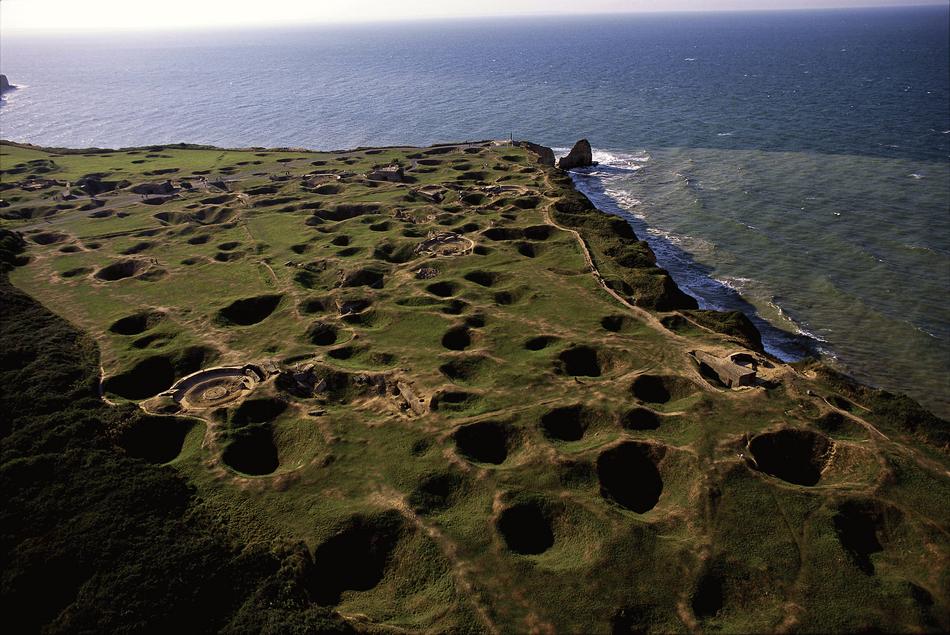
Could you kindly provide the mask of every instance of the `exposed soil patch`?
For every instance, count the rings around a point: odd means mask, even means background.
[[[188,244],[196,245],[205,244],[209,242],[212,236],[205,234],[197,235],[187,240]]]
[[[587,346],[574,346],[563,351],[558,358],[560,363],[559,367],[565,374],[573,376],[582,376],[597,377],[601,376],[601,364],[600,355],[597,349]]]
[[[556,342],[558,338],[554,336],[548,336],[538,336],[527,340],[524,344],[525,349],[533,351],[539,351],[544,349]]]
[[[332,245],[339,246],[349,246],[351,241],[350,237],[346,235],[341,234],[341,235],[336,236],[330,241]]]
[[[271,315],[280,303],[284,295],[264,295],[237,300],[219,311],[217,315],[217,321],[222,324],[231,325],[247,326],[259,323]]]
[[[875,553],[884,551],[879,537],[883,533],[884,523],[884,513],[880,506],[871,501],[857,501],[853,500],[842,503],[839,507],[833,521],[838,538],[842,546],[849,555],[856,566],[867,575],[875,574],[875,568],[870,556]]]
[[[812,486],[818,483],[834,444],[829,438],[822,434],[805,429],[787,428],[775,432],[765,433],[753,437],[749,443],[749,449],[754,457],[759,470],[793,484]]]
[[[374,516],[354,515],[348,520],[344,527],[315,549],[313,560],[313,568],[308,587],[311,599],[319,605],[331,606],[339,603],[344,591],[366,591],[375,587],[382,579],[395,548],[406,531],[405,521],[397,511],[388,511]]]
[[[121,335],[137,335],[152,328],[162,321],[165,317],[165,313],[160,311],[144,311],[121,318],[108,327],[110,332]]]
[[[642,375],[635,379],[631,387],[631,391],[634,397],[641,401],[648,403],[664,404],[672,400],[684,398],[698,391],[698,387],[689,380],[678,376]]]
[[[471,345],[471,336],[468,328],[464,326],[459,326],[451,329],[445,333],[441,341],[442,346],[450,350],[463,351]]]
[[[218,245],[217,249],[224,251],[230,251],[239,247],[242,243],[235,241],[229,241],[231,242],[226,242]]]
[[[454,432],[453,437],[459,454],[474,462],[498,465],[504,462],[508,455],[511,438],[510,428],[502,423],[488,421],[474,423],[462,426]]]
[[[195,420],[177,417],[139,416],[127,428],[123,429],[117,440],[117,444],[130,456],[142,459],[154,464],[162,464],[174,460],[181,452],[186,435],[195,425]]]
[[[576,441],[581,439],[592,422],[604,418],[604,414],[593,410],[581,404],[577,404],[569,406],[556,408],[542,415],[540,422],[540,427],[547,438],[559,441]]]
[[[554,535],[549,511],[537,501],[519,503],[505,509],[499,516],[497,523],[498,530],[510,550],[518,554],[533,555],[543,553],[552,547],[554,543]]]
[[[661,423],[660,416],[653,412],[645,408],[635,408],[624,414],[621,422],[624,429],[629,430],[654,430],[659,428]]]
[[[95,275],[97,279],[105,281],[115,281],[137,275],[145,271],[148,267],[148,263],[140,260],[120,260],[98,270]]]
[[[657,457],[657,449],[650,445],[636,442],[627,442],[603,452],[598,457],[596,467],[602,496],[629,510],[642,514],[652,509],[658,502],[663,486],[662,480],[656,465]]]
[[[328,346],[336,343],[338,336],[338,329],[331,324],[320,322],[316,322],[308,328],[306,335],[307,339],[313,344],[320,346]]]

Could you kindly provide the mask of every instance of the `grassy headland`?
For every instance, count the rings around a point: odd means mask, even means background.
[[[863,387],[812,362],[791,367],[762,354],[756,330],[743,315],[697,311],[623,220],[599,213],[561,171],[543,166],[524,148],[481,142],[418,148],[380,148],[325,153],[167,146],[140,149],[71,151],[0,145],[5,251],[3,342],[4,411],[13,415],[3,430],[3,601],[30,629],[69,630],[367,630],[592,632],[946,630],[950,597],[947,426],[909,400]],[[757,368],[756,385],[731,390],[696,351]],[[398,163],[405,173],[401,182],[369,179],[373,170]],[[196,605],[206,622],[188,625]]]

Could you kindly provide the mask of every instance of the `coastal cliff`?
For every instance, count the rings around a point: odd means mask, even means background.
[[[0,231],[1,294],[0,347],[3,410],[0,506],[5,533],[0,606],[30,608],[12,612],[14,631],[129,632],[147,623],[163,630],[253,632],[611,632],[940,631],[949,629],[947,562],[947,426],[908,399],[863,387],[813,362],[789,365],[762,353],[743,315],[698,311],[623,218],[600,212],[540,150],[489,141],[329,152],[165,146],[64,152],[2,142],[5,206],[0,214],[15,232]],[[372,179],[381,165],[404,165],[404,182]],[[168,187],[169,196],[138,195]]]

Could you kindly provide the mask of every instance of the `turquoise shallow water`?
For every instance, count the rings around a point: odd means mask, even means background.
[[[5,35],[0,41],[0,70],[21,86],[0,105],[0,137],[70,147],[139,145],[182,141],[229,146],[292,146],[324,149],[506,137],[508,133],[558,147],[589,137],[604,164],[576,180],[605,210],[627,215],[681,284],[708,305],[757,311],[772,350],[789,358],[801,354],[801,342],[767,326],[810,335],[820,352],[863,380],[912,395],[942,414],[950,416],[950,227],[950,9],[918,9],[480,21],[199,34],[24,39]]]

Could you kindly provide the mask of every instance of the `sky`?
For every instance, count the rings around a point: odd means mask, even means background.
[[[929,5],[946,5],[948,0],[463,0],[80,0],[0,0],[0,31],[6,33],[39,31],[78,32],[129,30],[205,29],[278,25],[326,24],[330,23],[525,15],[552,15],[673,11],[816,9],[866,6]]]

